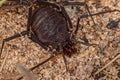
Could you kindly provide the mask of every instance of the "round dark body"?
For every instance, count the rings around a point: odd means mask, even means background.
[[[33,14],[32,18],[31,27],[33,32],[38,38],[42,43],[44,45],[48,47],[49,45],[53,47],[55,49],[59,49],[59,45],[62,45],[62,47],[66,46],[68,43],[70,39],[70,36],[68,28],[68,24],[62,13],[59,12],[52,8],[44,7],[46,8],[40,8],[36,10],[35,11]]]

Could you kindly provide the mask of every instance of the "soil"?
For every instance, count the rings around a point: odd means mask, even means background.
[[[34,78],[33,80],[119,80],[120,78],[118,73],[120,72],[120,57],[113,62],[108,66],[97,74],[94,73],[103,67],[113,59],[117,56],[120,55],[120,1],[118,0],[87,0],[88,7],[92,15],[93,14],[102,12],[106,12],[107,13],[102,13],[98,15],[94,15],[93,18],[96,24],[95,26],[91,18],[92,17],[81,18],[81,19],[77,35],[76,36],[77,41],[84,42],[85,38],[84,39],[85,36],[89,43],[94,45],[86,45],[79,43],[76,44],[77,52],[77,54],[75,54],[70,57],[65,57],[67,58],[68,68],[69,72],[66,71],[65,65],[62,56],[60,55],[55,56],[54,58],[42,65],[34,70],[30,72]],[[22,36],[22,37],[6,42],[0,59],[0,80],[15,80],[22,75],[21,70],[15,66],[18,64],[25,67],[25,69],[28,69],[34,66],[43,61],[49,57],[51,52],[44,50],[42,47],[35,43],[26,36]],[[28,6],[23,5],[17,2],[18,3],[12,2],[8,2],[1,6],[0,9],[0,50],[1,48],[3,39],[4,39],[19,33],[24,30],[26,30],[27,26]],[[72,21],[74,29],[73,30],[76,28],[76,25],[78,17],[80,17],[84,15],[88,15],[88,13],[85,8],[84,6],[64,6]],[[49,0],[49,2],[57,3],[56,2],[55,0]],[[114,27],[113,25],[114,23],[109,22],[113,21],[117,23]],[[23,80],[27,80],[24,75]],[[65,0],[56,0],[59,2]],[[70,0],[73,1],[78,1],[79,3],[79,0]],[[4,61],[5,59],[6,57],[6,61]],[[114,12],[109,12],[112,11]],[[112,28],[107,28],[110,27]],[[28,79],[31,80],[33,79]]]

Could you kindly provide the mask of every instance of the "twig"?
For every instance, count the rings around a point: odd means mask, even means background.
[[[24,75],[27,80],[35,80],[35,77],[34,79],[32,72],[31,74],[30,70],[26,69],[25,67],[20,64],[16,64],[16,66],[19,71],[22,75]]]
[[[119,54],[107,64],[100,69],[96,72],[95,71],[95,75],[99,73],[111,64],[117,59],[120,57],[120,54]]]
[[[29,69],[31,71],[43,64],[47,62],[54,57],[53,55],[51,56],[47,59],[33,67]],[[21,80],[23,77],[24,76],[20,76],[17,80]]]
[[[0,71],[1,72],[7,59],[8,55],[8,51],[7,49],[7,53],[5,57],[1,66]]]

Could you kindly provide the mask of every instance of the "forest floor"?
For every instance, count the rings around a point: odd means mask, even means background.
[[[68,68],[69,72],[66,72],[65,64],[61,55],[58,55],[51,60],[42,65],[34,70],[29,72],[32,74],[32,78],[28,80],[118,80],[120,79],[120,1],[118,0],[88,0],[87,3],[90,10],[91,14],[103,12],[108,12],[106,13],[102,13],[98,15],[93,16],[94,19],[97,26],[94,26],[93,22],[91,18],[91,17],[82,18],[80,24],[78,32],[75,38],[79,41],[84,41],[83,37],[85,36],[89,42],[90,44],[94,44],[95,45],[88,46],[78,43],[76,45],[77,50],[76,54],[75,54],[70,57],[65,57],[67,58]],[[23,74],[21,68],[17,67],[23,66],[27,69],[28,69],[34,66],[43,61],[49,57],[51,52],[45,51],[42,47],[35,43],[26,36],[22,36],[22,37],[6,42],[4,47],[2,53],[0,60],[0,80],[16,80]],[[11,2],[8,4],[4,5],[0,7],[0,50],[1,48],[3,39],[7,38],[20,32],[26,30],[27,24],[28,6],[23,5],[18,3]],[[75,29],[78,17],[88,14],[84,6],[64,6],[72,21],[74,29],[73,30]],[[119,23],[114,26],[106,25],[112,21],[115,21],[115,23]],[[27,73],[26,77],[27,76],[31,77]],[[71,0],[74,1],[80,1],[78,0]],[[64,1],[62,0],[56,0],[59,1]],[[25,75],[23,79],[24,80],[25,80]],[[56,1],[52,0],[50,0],[54,2]],[[112,27],[113,28],[108,28],[108,27]],[[112,11],[114,12],[109,12]]]

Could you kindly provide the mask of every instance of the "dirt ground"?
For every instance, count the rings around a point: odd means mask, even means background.
[[[80,24],[78,32],[75,38],[79,41],[84,41],[82,40],[84,36],[85,35],[88,40],[90,44],[94,44],[95,45],[88,46],[78,43],[76,44],[77,50],[77,54],[72,55],[71,57],[67,57],[68,66],[69,72],[66,72],[65,64],[61,55],[59,55],[54,58],[48,62],[42,65],[29,73],[32,74],[32,78],[29,80],[119,80],[120,78],[120,25],[120,1],[118,0],[87,0],[87,3],[91,13],[92,14],[103,12],[108,12],[106,13],[93,16],[93,17],[95,21],[96,25],[95,27],[92,20],[90,17],[82,18]],[[25,67],[27,69],[28,69],[34,66],[43,61],[49,57],[51,52],[46,51],[41,47],[37,44],[30,40],[27,36],[24,36],[10,41],[6,43],[5,44],[0,60],[0,80],[14,80],[19,79],[17,78],[21,76],[19,69],[15,66],[18,64]],[[24,30],[26,30],[27,22],[27,20],[28,6],[25,6],[18,3],[11,2],[8,4],[4,5],[0,7],[0,48],[1,50],[3,38],[4,39],[13,35],[19,33]],[[78,16],[79,17],[83,15],[87,15],[88,14],[84,6],[64,6],[68,13],[73,23],[74,29],[76,26]],[[107,24],[111,22],[109,21],[114,21],[119,24],[114,25],[114,28],[107,28]],[[99,72],[95,75],[96,72],[105,66],[106,65],[105,69]],[[27,80],[24,75],[23,80]],[[80,1],[78,0],[70,0],[73,1]],[[56,0],[59,1],[65,1],[63,0]],[[53,0],[48,0],[51,1],[56,2]],[[109,24],[108,27],[112,27]],[[112,63],[111,61],[114,59],[115,59]],[[111,63],[108,65],[106,64]],[[112,11],[114,12],[109,12]]]

